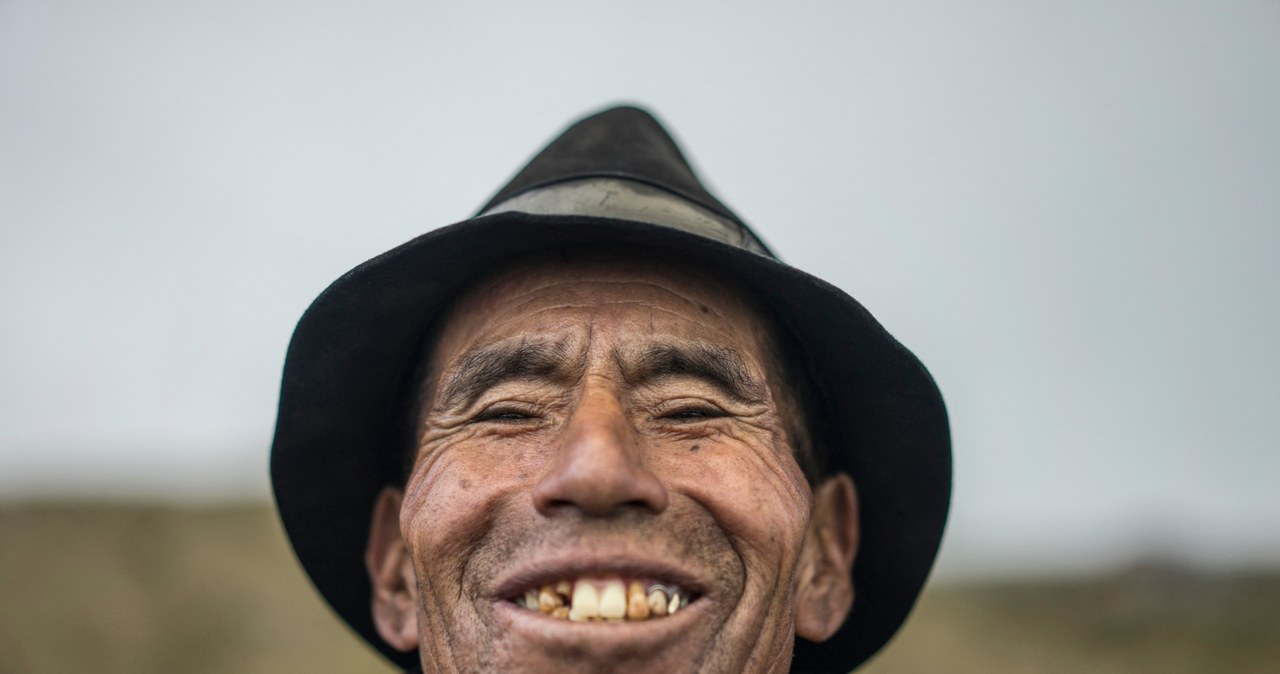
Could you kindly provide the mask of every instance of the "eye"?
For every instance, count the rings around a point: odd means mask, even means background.
[[[687,404],[676,406],[669,411],[664,411],[659,414],[659,418],[677,421],[697,421],[722,417],[727,414],[719,408],[709,404]]]
[[[488,421],[507,422],[516,422],[529,420],[535,418],[531,412],[522,408],[518,408],[510,406],[499,405],[484,410],[473,418],[473,422],[484,422]]]

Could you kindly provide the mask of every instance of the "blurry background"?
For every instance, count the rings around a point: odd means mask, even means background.
[[[1130,0],[918,2],[377,3],[268,0],[71,2],[5,0],[0,6],[0,671],[378,671],[378,662],[327,614],[297,569],[270,510],[266,465],[282,358],[296,318],[328,283],[354,265],[427,230],[465,218],[571,119],[614,102],[642,102],[667,122],[708,182],[789,261],[851,292],[930,367],[950,406],[956,455],[956,498],[934,585],[914,619],[870,671],[1272,671],[1280,638],[1280,386],[1280,5],[1272,0]]]

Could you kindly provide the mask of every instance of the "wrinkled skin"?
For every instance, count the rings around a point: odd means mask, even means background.
[[[839,628],[852,602],[849,573],[857,543],[856,494],[843,474],[811,489],[794,457],[783,416],[792,412],[773,372],[767,325],[739,296],[711,279],[654,263],[579,255],[577,260],[525,264],[480,284],[458,302],[444,325],[428,368],[416,461],[403,492],[388,487],[375,510],[367,560],[374,586],[373,612],[382,637],[403,651],[419,647],[424,671],[505,672],[786,672],[795,635],[821,641]],[[699,595],[685,610],[661,619],[623,624],[563,622],[520,607],[511,601],[524,587],[552,578],[629,573],[672,579]],[[740,379],[729,384],[696,368],[653,367],[653,354],[701,349],[741,359]],[[494,353],[510,353],[522,344],[549,358],[526,357],[515,370],[492,367]]]

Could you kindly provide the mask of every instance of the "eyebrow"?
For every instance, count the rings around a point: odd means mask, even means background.
[[[704,380],[742,402],[755,403],[767,400],[767,390],[764,384],[754,377],[743,358],[731,348],[705,343],[687,344],[657,344],[645,348],[630,362],[620,362],[626,380],[634,385],[665,378],[688,376]]]
[[[531,377],[550,377],[565,369],[569,348],[564,342],[530,342],[526,337],[518,340],[506,340],[474,348],[463,355],[457,366],[447,377],[440,388],[438,408],[447,409],[463,403],[468,405],[487,390],[506,381]]]

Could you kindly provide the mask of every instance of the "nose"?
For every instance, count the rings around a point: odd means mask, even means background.
[[[533,488],[534,507],[545,516],[575,509],[589,516],[602,517],[630,508],[645,510],[657,514],[668,506],[668,494],[661,480],[645,467],[637,435],[617,396],[607,390],[587,391],[563,430],[552,466]]]

